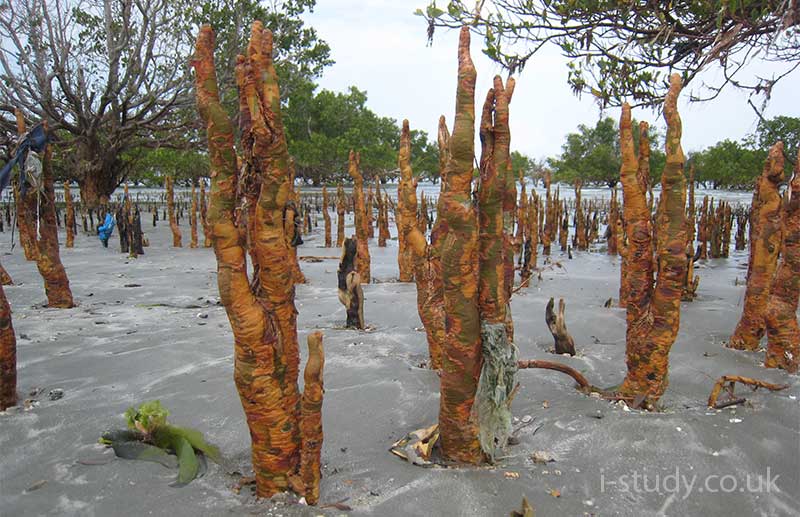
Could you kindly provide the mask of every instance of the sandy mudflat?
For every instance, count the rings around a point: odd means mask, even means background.
[[[409,465],[388,453],[389,445],[407,432],[434,423],[438,409],[438,376],[418,366],[426,357],[427,347],[416,309],[415,285],[397,283],[396,241],[381,249],[371,241],[372,271],[379,282],[365,286],[367,333],[341,329],[346,315],[335,294],[337,260],[301,264],[309,283],[297,287],[300,339],[315,329],[324,331],[326,351],[322,504],[346,500],[354,515],[399,516],[506,516],[526,495],[540,516],[611,515],[799,515],[800,507],[800,378],[762,368],[763,353],[743,353],[722,348],[739,318],[747,256],[737,251],[729,260],[707,260],[696,272],[701,278],[698,300],[682,305],[681,331],[671,353],[670,387],[661,413],[634,412],[574,391],[570,378],[555,372],[528,370],[517,374],[522,387],[514,402],[520,440],[494,468],[426,469]],[[247,488],[237,495],[232,489],[238,475],[249,471],[249,437],[232,378],[232,335],[223,308],[218,305],[214,258],[211,249],[173,249],[167,224],[154,229],[146,223],[151,245],[143,257],[131,261],[117,251],[116,235],[110,249],[103,249],[94,237],[78,235],[75,249],[61,251],[79,307],[67,310],[40,308],[46,298],[34,263],[25,262],[20,247],[0,258],[17,285],[6,288],[17,334],[20,396],[41,388],[38,407],[0,414],[0,515],[38,515],[339,515],[343,511],[255,501]],[[520,358],[559,359],[579,369],[597,386],[619,384],[624,374],[624,310],[603,308],[604,301],[618,295],[618,260],[599,253],[577,253],[572,261],[555,253],[562,266],[545,269],[542,279],[513,297],[512,306]],[[103,429],[124,427],[122,414],[128,406],[158,398],[170,409],[172,422],[199,429],[224,452],[225,465],[210,465],[207,475],[183,488],[170,488],[174,473],[157,464],[116,459],[96,442]],[[716,411],[705,408],[713,380],[724,374],[740,374],[792,386],[779,394],[738,388],[749,400],[748,405]],[[553,344],[544,322],[544,307],[550,296],[566,298],[568,327],[580,349],[577,357],[556,358],[547,351]],[[321,248],[321,234],[307,235],[300,255],[338,255],[338,250]],[[552,452],[556,462],[535,465],[529,456],[536,450]],[[10,233],[0,234],[2,253],[8,253]],[[63,388],[64,398],[51,402],[48,391]]]

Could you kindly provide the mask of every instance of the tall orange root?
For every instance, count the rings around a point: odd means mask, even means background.
[[[360,154],[351,150],[349,156],[349,173],[354,181],[353,191],[355,224],[358,250],[356,266],[363,283],[370,283],[371,279],[370,264],[370,257],[368,244],[369,234],[366,205],[363,187],[363,177],[360,171]]]
[[[782,241],[781,199],[778,190],[779,185],[783,180],[783,142],[778,142],[771,148],[761,176],[758,178],[751,208],[751,235],[750,250],[744,306],[741,318],[728,344],[730,348],[745,350],[753,350],[757,349],[766,329],[765,309],[770,297],[770,289],[776,268]]]
[[[625,254],[627,258],[627,306],[626,360],[628,372],[620,388],[621,395],[642,399],[644,406],[650,407],[656,403],[667,388],[668,354],[679,330],[680,312],[680,300],[686,267],[685,250],[687,235],[685,220],[685,182],[683,170],[685,158],[681,146],[682,124],[677,108],[677,99],[682,86],[680,76],[674,73],[670,79],[670,88],[664,104],[664,115],[667,125],[666,150],[666,163],[662,176],[662,194],[657,219],[659,227],[657,244],[658,274],[654,285],[652,274],[652,235],[650,214],[640,176],[642,155],[638,157],[634,154],[630,108],[627,104],[623,105],[620,127],[622,158],[621,176],[624,196],[624,216],[628,238]]]
[[[328,197],[327,190],[325,186],[323,186],[322,193],[323,201],[323,205],[322,209],[324,222],[324,240],[326,248],[330,248],[332,244],[331,227],[331,218],[329,212]]]
[[[792,373],[797,372],[800,365],[800,330],[797,319],[798,299],[800,295],[800,151],[798,151],[798,160],[795,165],[794,176],[788,191],[784,209],[782,258],[772,283],[765,318],[767,329],[767,348],[765,366],[769,368],[782,368]]]
[[[289,489],[316,499],[319,479],[319,443],[322,438],[318,419],[321,385],[321,346],[314,350],[316,338],[312,338],[309,371],[310,388],[304,413],[298,388],[299,360],[293,280],[283,220],[284,210],[290,200],[289,157],[280,114],[280,94],[272,57],[272,34],[256,21],[253,25],[246,56],[238,56],[236,74],[239,87],[243,146],[242,167],[237,167],[232,124],[220,102],[213,59],[214,36],[210,26],[203,26],[199,32],[193,62],[196,73],[197,104],[207,130],[212,183],[208,216],[218,267],[218,287],[234,334],[235,348],[234,377],[250,430],[257,495],[265,498]],[[240,177],[259,177],[260,185],[255,208],[247,221],[250,231],[238,229],[234,212],[241,200],[237,198],[237,183]],[[257,275],[253,282],[248,278],[246,239],[247,234],[252,235],[251,249]],[[303,414],[308,417],[308,430],[301,430]],[[303,437],[310,448],[302,455]]]
[[[304,372],[304,388],[301,400],[301,420],[300,424],[301,440],[301,464],[300,473],[305,490],[307,504],[314,505],[319,501],[319,486],[321,478],[321,452],[323,440],[322,409],[324,388],[323,383],[324,358],[322,333],[317,331],[308,336],[307,341],[309,356]]]

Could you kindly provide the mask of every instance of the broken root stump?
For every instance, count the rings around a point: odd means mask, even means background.
[[[560,299],[558,313],[554,313],[554,298],[550,298],[546,308],[545,320],[554,339],[555,343],[555,353],[560,354],[568,354],[574,357],[575,351],[574,340],[568,332],[566,326],[564,313],[565,311],[565,303],[563,299]]]
[[[515,510],[510,513],[511,517],[534,517],[534,510],[528,501],[527,498],[523,497],[521,508],[519,511]]]
[[[736,382],[750,386],[754,391],[759,388],[765,388],[771,391],[779,391],[787,388],[789,385],[780,385],[746,377],[734,375],[726,375],[719,378],[712,389],[708,402],[708,407],[718,409],[743,402],[747,399],[734,397],[734,387]],[[728,393],[729,399],[722,402],[718,402],[718,398],[723,389]]]
[[[356,266],[358,253],[357,239],[354,237],[345,239],[342,249],[342,256],[337,274],[338,280],[338,296],[341,303],[345,306],[347,315],[346,327],[364,330],[363,299],[363,291],[361,285],[361,278]]]

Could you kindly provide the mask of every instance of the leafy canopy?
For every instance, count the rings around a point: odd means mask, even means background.
[[[710,183],[715,187],[749,189],[753,188],[755,178],[761,173],[770,147],[779,140],[784,142],[786,159],[785,166],[785,178],[790,178],[800,140],[800,118],[783,116],[762,120],[753,133],[745,137],[740,141],[725,140],[692,155],[691,160],[696,167],[696,180]]]
[[[560,156],[549,158],[548,163],[553,170],[555,180],[572,184],[577,178],[588,184],[604,184],[611,187],[617,184],[621,162],[618,124],[614,119],[607,117],[599,120],[594,127],[581,124],[574,133],[568,134]],[[656,129],[649,128],[651,182],[659,179],[665,163],[665,155],[659,144],[660,139]],[[638,129],[634,133],[635,145],[638,150]],[[634,127],[638,128],[638,124],[634,122]]]
[[[568,82],[574,92],[593,94],[602,105],[618,105],[626,101],[641,105],[660,106],[669,85],[669,73],[680,72],[685,86],[696,79],[701,71],[714,65],[723,72],[716,83],[701,85],[706,99],[714,98],[725,86],[734,86],[768,98],[775,84],[800,66],[800,15],[796,2],[781,0],[738,0],[732,1],[682,0],[660,1],[621,0],[483,0],[476,2],[463,0],[433,1],[426,8],[416,10],[428,22],[428,36],[432,39],[436,27],[456,28],[469,24],[484,37],[484,54],[513,72],[520,70],[547,44],[555,44],[568,59]],[[772,77],[745,79],[745,69],[755,59],[778,63],[781,71]]]
[[[367,178],[378,177],[388,179],[397,176],[397,157],[400,129],[398,122],[392,118],[379,116],[367,107],[367,94],[352,85],[345,93],[326,90],[316,91],[316,85],[307,82],[291,96],[284,111],[284,121],[290,153],[295,159],[297,176],[316,185],[349,179],[347,168],[349,151],[353,149],[361,153],[361,169]],[[412,135],[412,165],[417,175],[432,179],[438,176],[438,150],[429,140],[425,131],[413,130]]]

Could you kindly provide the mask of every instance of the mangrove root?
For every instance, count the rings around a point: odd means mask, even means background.
[[[712,389],[711,393],[708,400],[708,407],[719,409],[731,405],[731,401],[743,402],[744,399],[734,397],[734,388],[736,382],[750,386],[754,391],[759,388],[764,388],[773,391],[779,391],[788,388],[788,385],[780,385],[746,377],[734,375],[726,375],[719,378]],[[730,399],[719,403],[718,398],[724,388]]]

